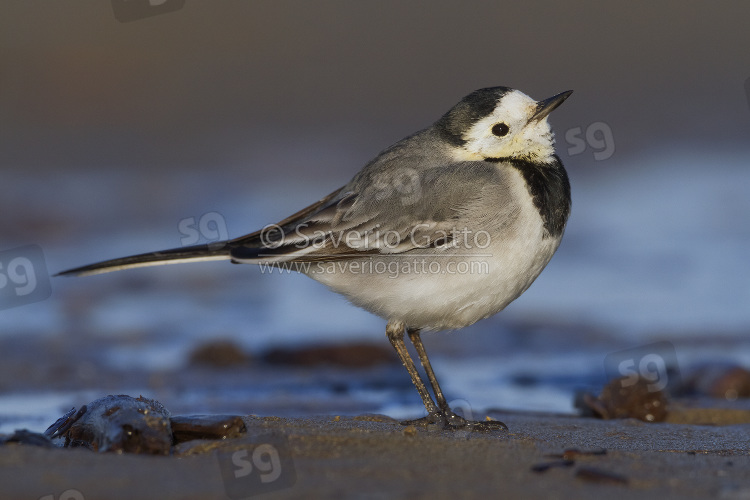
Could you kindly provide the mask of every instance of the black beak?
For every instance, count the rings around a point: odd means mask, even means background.
[[[543,119],[546,117],[569,97],[573,91],[569,90],[556,95],[547,99],[538,102],[536,111],[529,121],[538,121]]]

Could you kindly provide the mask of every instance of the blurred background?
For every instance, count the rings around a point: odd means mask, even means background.
[[[397,140],[432,123],[466,94],[477,88],[500,85],[517,88],[538,100],[572,88],[574,95],[551,116],[559,153],[571,177],[574,209],[560,250],[533,286],[501,314],[458,332],[424,336],[448,398],[468,412],[494,408],[572,412],[574,391],[602,386],[607,355],[665,340],[675,347],[681,373],[704,362],[750,365],[750,223],[750,60],[749,3],[717,5],[698,1],[603,3],[448,1],[192,1],[33,2],[18,0],[3,2],[0,31],[0,432],[23,426],[41,431],[65,410],[113,392],[157,398],[175,413],[237,412],[276,415],[385,413],[398,418],[421,416],[421,402],[384,336],[385,321],[358,309],[303,275],[263,275],[257,268],[216,263],[150,268],[83,278],[49,278],[61,270],[109,258],[241,235],[283,218],[345,184],[369,159]]]

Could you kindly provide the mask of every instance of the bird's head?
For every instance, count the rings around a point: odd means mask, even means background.
[[[520,159],[538,162],[547,162],[554,154],[554,135],[547,121],[548,114],[562,103],[573,91],[567,91],[541,101],[536,101],[520,91],[505,87],[491,87],[477,90],[465,97],[435,124],[442,138],[450,143],[455,159],[461,161]]]

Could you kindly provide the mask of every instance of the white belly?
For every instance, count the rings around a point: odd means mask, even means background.
[[[544,237],[543,221],[528,196],[515,197],[520,209],[512,222],[499,230],[492,230],[489,242],[484,238],[478,242],[485,247],[459,248],[442,251],[436,249],[416,250],[401,254],[383,255],[358,260],[313,264],[308,275],[340,293],[353,303],[388,320],[400,320],[410,327],[431,330],[459,329],[499,312],[524,292],[538,276],[549,261],[560,243],[560,238]]]

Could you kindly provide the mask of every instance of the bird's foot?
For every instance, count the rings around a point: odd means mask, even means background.
[[[456,431],[461,430],[476,432],[508,431],[508,427],[502,422],[494,420],[478,421],[468,420],[450,411],[433,412],[422,418],[413,420],[409,420],[401,422],[402,425],[411,425],[425,427],[432,425],[436,425],[445,430],[452,430]]]

